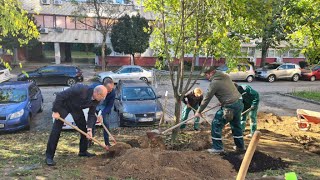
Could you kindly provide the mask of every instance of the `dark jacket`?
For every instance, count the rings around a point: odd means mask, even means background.
[[[102,115],[109,114],[111,113],[111,110],[114,104],[116,93],[115,95],[115,91],[114,89],[109,93],[108,93],[105,99],[100,105],[104,106],[103,110],[102,111]],[[102,84],[99,83],[95,83],[89,86],[92,88],[96,88],[95,87]]]
[[[253,107],[257,108],[257,107],[259,103],[259,93],[253,89],[252,88],[251,86],[247,85],[240,85],[242,86],[238,86],[238,88],[237,88],[240,93],[244,95],[242,95],[244,106],[247,107],[253,106]]]
[[[201,102],[203,99],[203,95],[202,95],[198,97],[195,96],[194,91],[190,91],[186,94],[185,95],[183,99],[183,103],[186,104],[188,104],[192,106],[193,107],[195,107],[201,104]]]
[[[95,113],[96,107],[99,103],[99,101],[95,100],[92,99],[93,93],[93,89],[86,85],[81,84],[77,84],[61,92],[56,94],[56,98],[53,104],[52,112],[60,112],[64,110],[62,109],[67,109],[69,112],[82,113],[82,109],[89,108],[88,116],[87,125],[88,128],[92,128],[96,121],[96,118]]]

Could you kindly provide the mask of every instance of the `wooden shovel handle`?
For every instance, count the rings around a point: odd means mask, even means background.
[[[211,122],[204,117],[203,116],[204,115],[203,112],[201,114],[202,116],[199,116],[207,122],[207,123],[211,125]],[[196,111],[198,110],[196,110],[192,107],[190,106],[192,110]]]
[[[76,130],[83,135],[87,137],[89,135],[83,131],[76,126],[72,125],[71,123],[60,117],[57,119],[59,120],[70,126]],[[98,144],[105,149],[105,145],[103,144],[99,141],[92,137],[92,140]]]
[[[183,124],[184,124],[189,121],[197,117],[194,116],[190,118],[175,125],[160,133],[163,134],[164,134],[182,125]],[[204,113],[217,107],[221,105],[219,104],[216,105],[202,112],[203,113]]]
[[[251,161],[254,153],[258,144],[258,142],[261,136],[261,132],[256,130],[249,144],[248,148],[246,152],[243,160],[240,167],[236,180],[245,180],[246,175]]]
[[[116,140],[115,139],[112,135],[108,129],[104,124],[102,120],[101,124],[104,129],[111,138],[116,145]],[[95,115],[98,119],[98,115],[96,114]]]

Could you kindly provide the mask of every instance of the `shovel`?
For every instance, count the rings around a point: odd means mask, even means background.
[[[181,126],[183,124],[187,123],[189,121],[195,119],[193,118],[197,118],[194,116],[190,118],[175,125],[162,132],[161,132],[157,129],[153,130],[149,132],[147,132],[147,135],[149,139],[154,139],[159,136],[162,135],[163,135],[172,130],[176,128]],[[218,104],[217,105],[210,108],[202,112],[203,113],[204,113],[217,107],[220,106],[220,103]]]
[[[115,139],[112,135],[108,129],[104,124],[102,120],[101,125],[102,125],[104,129],[111,138],[116,145],[116,140]],[[97,116],[99,115],[95,114],[97,118],[99,117]]]
[[[204,117],[203,116],[199,116],[202,118],[209,124],[211,125],[211,122]],[[192,107],[190,106],[192,110],[196,112],[198,110],[196,110]],[[202,115],[204,114],[202,113],[201,113]]]
[[[88,134],[83,131],[76,126],[72,125],[71,123],[60,117],[57,119],[63,122],[73,128],[80,133],[85,136],[88,137]],[[106,149],[106,146],[99,141],[93,137],[92,136],[92,140],[98,144],[105,149]]]

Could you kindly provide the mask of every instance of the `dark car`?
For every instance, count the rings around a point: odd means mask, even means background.
[[[5,82],[0,84],[0,132],[7,131],[14,131],[25,128],[30,129],[30,122],[33,117],[39,112],[43,112],[43,97],[41,92],[39,88],[32,82],[28,82],[15,81],[11,82]]]
[[[38,69],[34,71],[27,72],[26,74],[21,74],[17,77],[18,81],[26,81],[26,80],[34,82],[38,85],[44,85],[63,84],[67,84],[68,86],[72,86],[78,82],[82,82],[83,81],[83,77],[82,72],[79,68],[74,66],[60,65],[53,65],[49,66],[45,66]]]
[[[116,100],[115,98],[114,108],[118,115],[120,126],[145,126],[152,125],[160,121],[160,119],[163,113],[162,104],[158,101],[161,96],[157,96],[152,87],[145,82],[141,80],[120,80],[115,90],[116,94]]]
[[[313,81],[318,80],[320,80],[320,65],[315,65],[317,66],[314,66],[309,69],[303,69],[302,72],[302,79],[307,80]]]

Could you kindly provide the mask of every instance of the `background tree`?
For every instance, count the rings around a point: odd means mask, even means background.
[[[240,39],[236,36],[228,36],[229,32],[243,28],[244,30],[243,18],[239,17],[234,18],[233,9],[242,1],[227,1],[213,0],[209,1],[197,0],[182,0],[178,1],[172,0],[144,0],[146,10],[153,12],[158,15],[153,25],[152,41],[151,45],[155,52],[165,60],[170,72],[170,77],[173,89],[175,104],[174,117],[176,125],[180,121],[181,107],[181,101],[183,97],[194,85],[197,81],[191,79],[194,73],[194,67],[196,58],[200,55],[217,59],[221,57],[226,58],[229,65],[234,67],[237,63],[236,56],[240,56]],[[184,67],[186,54],[193,54],[191,64],[190,75],[185,79]],[[177,134],[177,130],[173,130],[172,139],[173,141]],[[178,64],[176,67],[174,64]]]
[[[131,64],[135,64],[134,59],[134,54],[137,53],[143,53],[149,46],[150,31],[151,31],[147,20],[138,14],[138,15],[130,17],[129,15],[126,15],[120,18],[119,18],[118,22],[114,25],[111,31],[111,40],[114,51],[117,52],[121,53],[130,54],[132,59],[131,60]]]
[[[0,48],[2,48],[2,45],[5,44],[7,38],[15,38],[15,42],[21,46],[26,44],[31,40],[37,38],[39,35],[38,29],[31,18],[28,18],[27,11],[23,10],[21,4],[18,0],[0,0]],[[6,66],[10,66],[6,63],[5,64]],[[2,58],[0,62],[3,62]]]
[[[320,62],[320,1],[316,0],[292,0],[287,9],[285,18],[290,22],[296,26],[289,26],[288,28],[290,33],[288,36],[292,41],[293,44],[301,48],[301,53],[305,54],[310,64],[316,64]]]
[[[98,31],[102,34],[101,52],[102,52],[101,56],[102,60],[102,71],[106,70],[106,64],[107,58],[106,60],[105,50],[107,46],[106,42],[108,34],[111,31],[112,27],[119,17],[123,16],[128,10],[129,6],[125,6],[117,4],[110,3],[110,1],[102,0],[88,0],[85,2],[79,2],[75,0],[72,0],[73,4],[76,5],[76,9],[73,13],[76,17],[78,22],[79,22],[88,26]],[[90,17],[94,17],[96,20],[96,25],[93,25],[84,20],[89,17],[90,14]]]
[[[264,1],[258,0],[247,0],[243,2],[246,4],[245,8],[238,12],[243,16],[247,18],[250,24],[246,30],[242,33],[246,36],[250,37],[250,39],[256,40],[257,48],[261,48],[261,67],[265,65],[267,54],[269,48],[275,48],[280,45],[280,41],[286,40],[287,35],[287,31],[286,27],[289,27],[289,22],[285,20],[284,15],[286,11],[286,6],[289,4],[290,0],[268,0]]]

